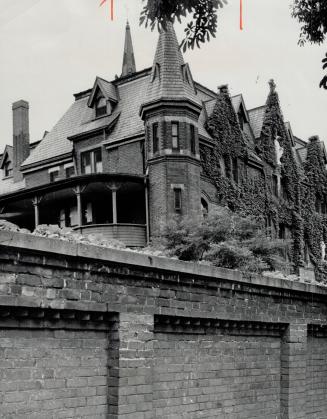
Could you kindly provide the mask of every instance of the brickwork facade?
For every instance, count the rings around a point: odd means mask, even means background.
[[[326,355],[327,330],[326,289],[312,285],[258,277],[244,278],[237,272],[114,250],[80,245],[14,233],[2,233],[0,248],[0,349],[2,356],[0,367],[0,400],[6,411],[4,418],[29,416],[34,417],[107,417],[111,419],[180,418],[316,418],[326,418]]]

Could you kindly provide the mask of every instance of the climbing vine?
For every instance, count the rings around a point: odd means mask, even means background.
[[[327,243],[327,225],[326,208],[327,178],[323,153],[322,146],[317,137],[311,137],[307,149],[307,157],[304,166],[304,181],[302,184],[302,193],[305,198],[302,205],[302,217],[304,221],[304,237],[308,247],[307,249],[310,258],[315,267],[316,275],[318,279],[323,280],[327,273],[327,263],[323,260],[322,247],[322,243]]]
[[[296,270],[304,264],[304,241],[309,245],[310,258],[319,279],[327,278],[327,264],[321,261],[322,255],[321,244],[323,240],[327,245],[327,216],[316,212],[317,199],[322,202],[327,213],[327,202],[325,202],[327,180],[322,151],[320,143],[312,140],[308,146],[308,157],[303,169],[299,168],[295,160],[291,135],[286,128],[274,82],[270,81],[270,92],[267,99],[264,118],[260,138],[256,141],[253,153],[261,159],[263,168],[253,171],[256,176],[249,176],[251,169],[249,163],[251,149],[241,128],[226,85],[220,89],[214,109],[207,122],[206,127],[214,141],[213,150],[205,146],[201,147],[201,157],[204,174],[216,185],[218,202],[244,215],[250,214],[273,229],[276,234],[282,235],[286,227],[291,235],[292,245],[288,254]],[[239,178],[237,182],[233,175],[233,162],[237,158]],[[277,198],[274,183],[279,178],[279,195]]]

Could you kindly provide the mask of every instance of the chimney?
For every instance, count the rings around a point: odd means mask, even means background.
[[[13,114],[13,174],[14,182],[21,181],[23,177],[20,171],[20,167],[22,163],[29,155],[29,103],[23,100],[15,102],[12,106]]]

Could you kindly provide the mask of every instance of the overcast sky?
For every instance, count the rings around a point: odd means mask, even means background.
[[[142,7],[142,0],[115,0],[115,21],[109,21],[109,7],[99,8],[100,0],[0,0],[0,153],[5,144],[12,144],[12,126],[11,105],[15,100],[24,99],[30,102],[30,128],[32,141],[40,140],[45,130],[50,130],[73,101],[72,94],[92,87],[97,75],[110,80],[121,71],[125,24],[127,16],[130,21],[138,70],[151,66],[158,34],[138,25],[138,17]],[[228,82],[231,94],[243,93],[247,107],[251,108],[264,104],[268,91],[268,79],[275,78],[285,119],[291,121],[293,133],[306,140],[310,135],[317,134],[327,142],[327,92],[317,87],[323,75],[321,61],[327,49],[326,45],[298,47],[299,26],[290,16],[290,0],[244,0],[244,31],[239,31],[239,0],[230,0],[228,4],[220,14],[218,36],[199,50],[187,52],[185,60],[190,64],[194,79],[214,90],[220,85]],[[181,26],[176,28],[180,40],[183,34]]]

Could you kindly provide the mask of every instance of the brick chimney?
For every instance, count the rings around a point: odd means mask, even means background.
[[[29,155],[29,103],[23,100],[15,102],[12,106],[13,114],[13,174],[14,182],[20,181],[23,177],[20,171],[20,167],[22,163]]]

